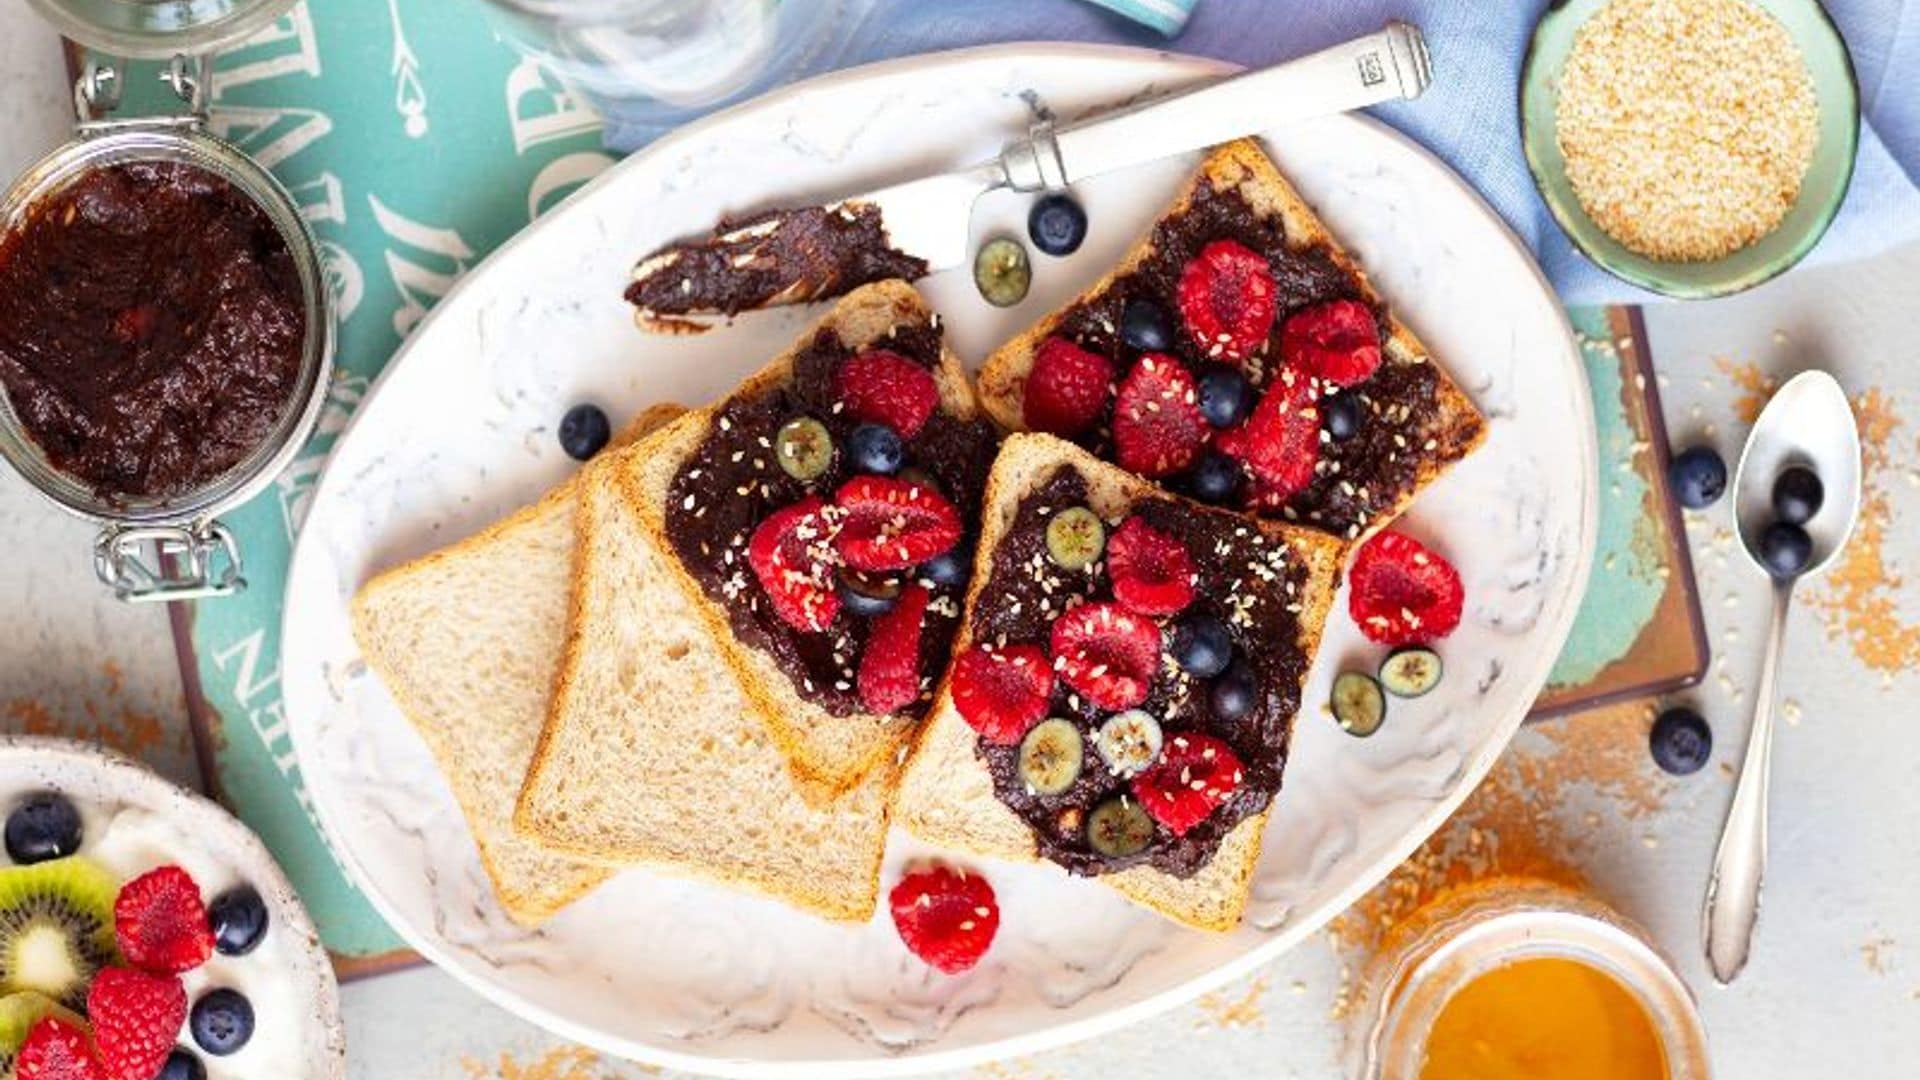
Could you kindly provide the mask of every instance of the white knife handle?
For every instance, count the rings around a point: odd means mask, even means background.
[[[1029,139],[1011,144],[1001,154],[1008,186],[1017,191],[1053,190],[1095,175],[1218,144],[1297,120],[1357,109],[1391,100],[1418,97],[1431,82],[1431,69],[1424,41],[1417,26],[1394,20],[1380,31],[1293,61],[1236,75],[1192,90],[1056,131],[1038,124]]]

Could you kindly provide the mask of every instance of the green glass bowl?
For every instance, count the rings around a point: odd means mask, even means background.
[[[1782,23],[1804,56],[1817,98],[1819,136],[1796,203],[1774,231],[1751,244],[1720,259],[1701,262],[1663,262],[1632,252],[1610,237],[1585,213],[1567,177],[1557,138],[1556,111],[1559,80],[1578,30],[1607,0],[1556,0],[1538,20],[1523,68],[1519,102],[1523,148],[1536,185],[1556,220],[1577,248],[1602,269],[1630,283],[1672,297],[1698,300],[1743,291],[1779,275],[1799,261],[1819,242],[1840,207],[1852,177],[1859,134],[1858,87],[1851,60],[1839,32],[1817,0],[1750,0]]]

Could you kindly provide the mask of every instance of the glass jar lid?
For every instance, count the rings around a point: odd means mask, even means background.
[[[295,0],[29,0],[30,4],[64,36],[97,51],[130,59],[163,59],[177,54],[200,55],[247,38],[294,6]]]

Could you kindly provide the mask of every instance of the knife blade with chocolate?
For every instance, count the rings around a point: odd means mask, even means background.
[[[1392,21],[1381,30],[1297,60],[1232,76],[1192,89],[1056,129],[1042,121],[990,161],[822,204],[766,210],[722,223],[708,235],[668,244],[638,261],[625,295],[641,328],[664,332],[690,332],[743,311],[828,299],[870,282],[891,278],[915,279],[967,260],[970,212],[979,195],[1001,188],[1022,192],[1057,190],[1088,177],[1207,147],[1298,120],[1421,95],[1432,78],[1426,47],[1417,27]]]

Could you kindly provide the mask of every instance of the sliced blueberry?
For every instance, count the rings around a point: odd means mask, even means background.
[[[1166,312],[1159,304],[1145,298],[1133,298],[1126,301],[1122,311],[1120,331],[1123,343],[1132,349],[1144,352],[1164,352],[1173,346],[1173,334],[1171,324]]]
[[[1257,695],[1257,683],[1251,666],[1242,658],[1235,658],[1213,682],[1210,689],[1210,705],[1215,716],[1226,721],[1238,720],[1253,710]]]
[[[1683,506],[1692,509],[1702,509],[1715,503],[1724,492],[1727,484],[1727,467],[1720,454],[1710,446],[1701,445],[1689,448],[1673,459],[1670,466],[1669,478],[1677,498]]]
[[[155,1080],[206,1080],[207,1074],[204,1064],[190,1051],[183,1048],[175,1048],[170,1053]]]
[[[1803,525],[1819,512],[1824,496],[1823,483],[1812,469],[1796,464],[1782,471],[1776,478],[1772,494],[1772,504],[1777,518],[1791,525]]]
[[[1078,202],[1065,194],[1050,194],[1036,201],[1030,211],[1028,225],[1031,241],[1041,252],[1055,256],[1065,256],[1078,249],[1085,237],[1087,229],[1087,216]]]
[[[1193,613],[1176,623],[1170,634],[1169,651],[1181,668],[1189,674],[1199,678],[1212,678],[1225,670],[1232,658],[1232,641],[1226,624],[1215,616]]]
[[[197,1000],[191,1009],[189,1025],[194,1040],[205,1052],[217,1056],[226,1056],[235,1053],[247,1043],[254,1032],[255,1020],[252,1006],[245,996],[231,988],[219,988],[210,991]]]
[[[561,447],[572,458],[582,461],[590,459],[606,446],[611,437],[611,427],[606,412],[593,404],[580,404],[569,409],[563,417],[558,430],[558,436]]]
[[[1213,366],[1200,377],[1197,385],[1199,409],[1208,423],[1215,428],[1231,427],[1241,422],[1249,411],[1253,396],[1251,384],[1243,374],[1231,367]]]
[[[240,885],[220,894],[208,905],[208,918],[218,952],[227,955],[245,955],[255,948],[265,933],[269,919],[267,907],[257,890],[249,885]]]
[[[902,583],[897,577],[883,574],[871,574],[842,566],[837,578],[837,591],[843,604],[850,613],[860,616],[877,616],[892,610],[902,590]]]
[[[1242,468],[1236,460],[1217,451],[1209,450],[1203,454],[1185,477],[1185,488],[1189,494],[1200,501],[1215,504],[1225,504],[1231,502],[1238,492],[1242,481]]]
[[[1346,441],[1358,433],[1363,417],[1363,406],[1357,395],[1350,393],[1339,393],[1326,398],[1320,404],[1323,426],[1330,438],[1337,442]]]
[[[900,468],[904,455],[904,447],[898,434],[884,424],[864,423],[856,427],[849,437],[848,446],[854,467],[861,472],[883,475],[892,475]]]
[[[957,544],[954,548],[922,564],[918,571],[918,576],[939,586],[952,587],[964,584],[969,576],[969,566],[959,553],[961,546]]]
[[[1660,714],[1650,731],[1649,746],[1652,757],[1661,769],[1673,775],[1688,775],[1701,769],[1710,758],[1712,749],[1712,732],[1704,718],[1691,708],[1673,707]]]
[[[1777,578],[1793,577],[1805,569],[1811,560],[1812,544],[1810,537],[1800,526],[1778,520],[1767,527],[1760,537],[1760,557],[1767,570]]]
[[[82,824],[78,811],[70,801],[57,793],[41,792],[29,796],[14,809],[7,819],[4,830],[4,844],[9,857],[17,864],[37,863],[71,855],[79,849],[82,838]]]

